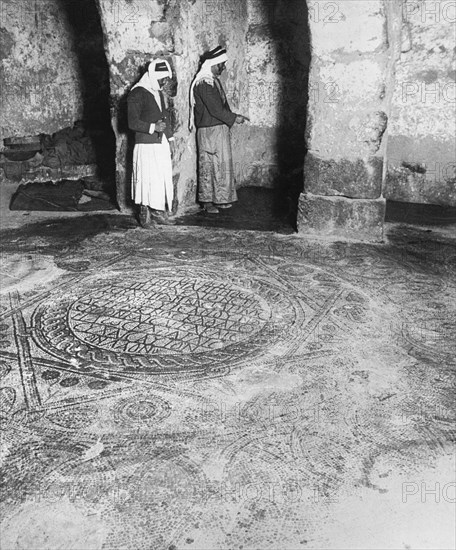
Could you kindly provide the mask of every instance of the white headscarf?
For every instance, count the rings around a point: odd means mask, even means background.
[[[214,76],[211,69],[214,66],[220,63],[226,62],[228,58],[227,57],[226,52],[214,58],[205,60],[196,76],[191,84],[189,98],[190,102],[189,125],[189,131],[191,132],[194,128],[194,108],[195,104],[194,89],[196,85],[205,80],[209,85],[214,85]]]
[[[162,59],[155,59],[149,63],[147,72],[143,75],[136,85],[132,87],[132,90],[138,87],[142,87],[152,93],[161,109],[164,107],[161,104],[159,91],[162,90],[158,80],[168,77],[172,78],[172,73],[171,68],[169,64],[166,60]],[[165,63],[168,71],[156,71],[156,66],[161,63]]]

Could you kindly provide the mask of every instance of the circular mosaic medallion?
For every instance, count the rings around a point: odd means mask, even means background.
[[[98,366],[117,372],[144,372],[150,374],[184,373],[189,376],[218,375],[228,372],[236,363],[259,353],[282,338],[290,339],[286,332],[296,323],[303,321],[305,315],[300,303],[292,299],[286,290],[266,280],[230,272],[222,281],[217,273],[208,273],[205,269],[191,277],[163,272],[156,274],[140,272],[132,276],[111,278],[101,281],[86,279],[83,287],[73,288],[57,300],[49,299],[34,312],[34,337],[37,344],[48,353],[65,360],[78,361],[80,369],[95,371]]]
[[[117,424],[128,426],[148,426],[152,422],[161,422],[171,414],[170,405],[165,401],[155,396],[152,398],[145,398],[136,396],[120,400],[115,406],[114,411],[114,419]]]

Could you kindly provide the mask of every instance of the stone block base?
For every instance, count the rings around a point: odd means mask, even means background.
[[[299,234],[320,238],[328,238],[332,240],[351,240],[375,242],[381,242],[383,238],[383,227],[386,203],[384,199],[371,200],[359,199],[351,199],[343,197],[332,197],[312,195],[307,193],[300,196],[298,208],[298,215],[297,222]]]

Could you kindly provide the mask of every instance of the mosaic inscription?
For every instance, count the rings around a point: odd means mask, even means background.
[[[155,281],[116,282],[80,298],[69,308],[69,326],[74,335],[84,342],[107,350],[132,354],[175,353],[189,353],[208,352],[251,337],[255,332],[259,331],[270,316],[270,309],[266,302],[259,297],[245,292],[227,283],[194,279],[160,279]]]

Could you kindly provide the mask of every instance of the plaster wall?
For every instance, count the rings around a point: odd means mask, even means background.
[[[52,133],[61,128],[72,125],[75,120],[81,118],[83,110],[79,72],[77,57],[72,47],[73,39],[67,23],[64,11],[57,0],[1,0],[0,6],[0,138],[42,133]]]
[[[456,205],[456,49],[455,45],[456,1],[431,2],[426,0],[407,0],[402,7],[402,35],[400,56],[396,65],[396,75],[388,133],[388,168],[384,195],[390,199],[407,202],[447,205]]]

